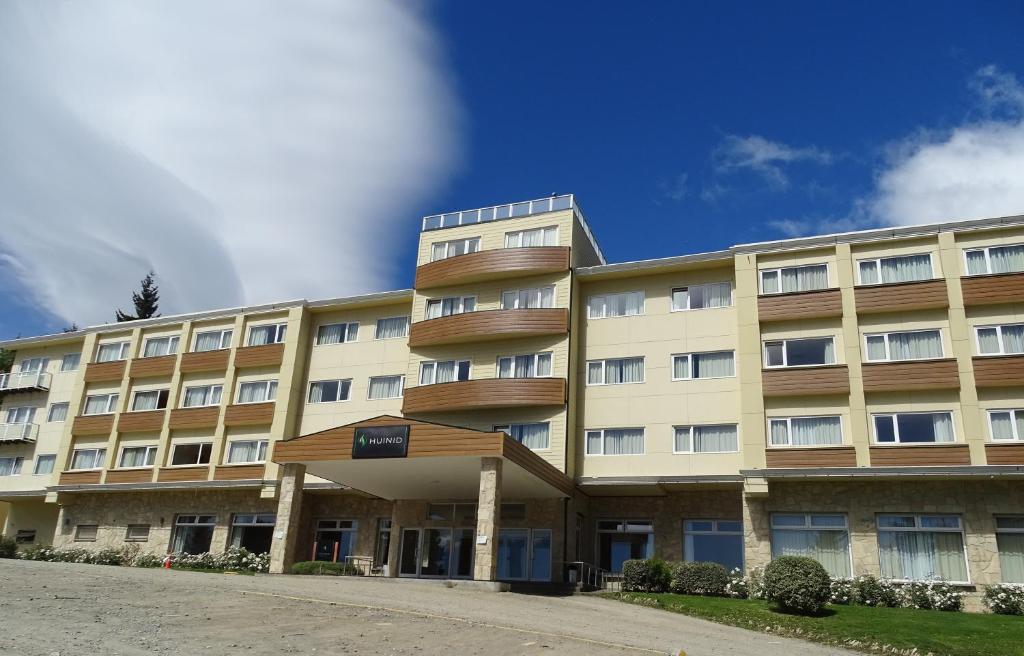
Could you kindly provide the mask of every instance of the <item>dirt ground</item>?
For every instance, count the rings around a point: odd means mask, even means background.
[[[608,654],[667,654],[749,656],[816,656],[848,652],[736,629],[664,612],[589,596],[550,598],[445,587],[441,582],[377,579],[229,575],[69,564],[0,560],[0,654],[59,656],[174,654],[191,655],[351,654],[370,655],[429,654],[562,654],[573,656]]]

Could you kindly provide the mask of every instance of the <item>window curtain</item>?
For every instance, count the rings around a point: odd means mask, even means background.
[[[502,293],[502,309],[508,310],[511,309],[516,309],[518,294],[514,291],[507,291]]]
[[[828,284],[827,273],[827,265],[799,267],[782,269],[782,292],[788,292],[807,291],[827,288]]]
[[[531,449],[547,449],[549,446],[549,425],[546,423],[533,423],[529,424],[513,425],[511,431],[512,437],[524,445]]]
[[[385,339],[398,338],[406,336],[408,328],[408,319],[404,317],[389,318],[377,320],[376,339]],[[356,335],[352,334],[350,339],[355,339]]]
[[[273,336],[274,326],[258,326],[250,329],[248,344],[250,346],[256,346],[269,344]]]
[[[239,396],[239,403],[245,403],[262,402],[272,398],[272,395],[267,393],[267,387],[266,383],[260,382],[253,382],[251,383],[242,383],[240,387]]]
[[[822,564],[831,577],[850,578],[849,539],[847,531],[821,530],[795,530],[771,529],[772,558],[789,555],[810,557]]]
[[[705,286],[705,307],[709,308],[724,307],[732,306],[732,285],[727,281],[722,283],[713,283]]]
[[[989,250],[992,271],[990,273],[1000,273],[1019,272],[1024,271],[1024,246],[995,247]],[[968,256],[968,263],[970,266],[970,253]]]
[[[435,383],[446,383],[456,381],[456,361],[445,361],[436,363]]]
[[[50,406],[48,421],[55,422],[61,422],[66,420],[69,405],[66,403],[55,403]]]
[[[778,273],[773,271],[767,271],[761,273],[762,285],[762,292],[765,294],[770,294],[779,293]]]
[[[1002,326],[1002,335],[1004,352],[1010,354],[1019,354],[1024,353],[1024,325]]]
[[[876,336],[868,336],[866,340],[867,346],[867,357],[868,361],[881,361],[886,359],[886,355],[885,340],[884,336],[878,335]]]
[[[1002,577],[1000,582],[1013,583],[1024,583],[1024,533],[996,533]]]
[[[602,453],[602,434],[598,431],[586,432],[586,438],[587,442],[586,451],[589,454],[598,454]]]
[[[402,379],[399,375],[389,377],[379,377],[370,379],[370,386],[369,395],[371,399],[396,398],[401,396],[402,392]]]
[[[589,299],[588,304],[588,316],[592,318],[601,318],[605,316],[606,308],[606,297],[602,296],[594,296]]]
[[[588,363],[588,384],[601,384],[604,382],[603,377],[603,362],[600,361],[596,362],[592,362]]]
[[[159,392],[144,392],[136,394],[133,405],[133,411],[144,411],[157,409],[159,396]]]
[[[543,287],[540,291],[540,307],[545,308],[549,308],[554,307],[554,287]]]
[[[893,333],[889,335],[890,359],[895,360],[907,360],[937,358],[943,356],[940,331],[923,331],[910,333]]]
[[[924,254],[900,257],[881,259],[881,282],[886,283],[894,283],[932,279],[932,272],[930,255]]]
[[[536,376],[541,377],[551,376],[552,370],[552,356],[549,352],[544,354],[538,354],[536,362]]]
[[[233,463],[239,463],[254,462],[258,461],[259,441],[237,441],[230,443],[228,462]]]
[[[791,419],[791,444],[795,446],[830,445],[837,445],[842,443],[841,428],[841,419],[837,417],[803,417]]]
[[[860,282],[865,285],[876,284],[879,282],[877,265],[875,261],[865,261],[859,262]]]
[[[836,362],[835,355],[835,339],[827,339],[823,341],[824,345],[824,362],[827,364],[833,364]]]
[[[498,378],[509,378],[513,377],[514,368],[514,358],[510,357],[503,357],[498,360]]]
[[[729,377],[734,375],[734,356],[733,352],[716,352],[712,353],[705,353],[693,354],[694,365],[693,378]]]
[[[987,265],[984,251],[968,251],[966,254],[966,266],[968,275],[982,275],[988,273]]]
[[[208,399],[209,388],[205,387],[192,387],[185,390],[184,407],[194,407],[207,405],[208,400],[212,403],[213,401]]]
[[[324,384],[319,382],[311,384],[309,402],[314,403],[324,402]]]
[[[341,343],[344,339],[346,324],[335,324],[320,326],[318,332],[317,343],[320,345]],[[263,340],[262,344],[268,343]]]
[[[954,441],[952,419],[950,414],[946,413],[938,413],[933,415],[933,424],[935,439],[936,442],[950,442]],[[956,579],[960,581],[965,579]]]
[[[121,344],[106,344],[100,346],[97,355],[97,362],[108,362],[115,361],[119,359]]]
[[[676,427],[674,434],[674,451],[679,452],[689,452],[692,450],[691,443],[690,427]]]
[[[736,426],[720,425],[718,426],[699,426],[694,428],[693,445],[694,452],[730,452],[738,450]]]
[[[604,453],[607,455],[642,454],[644,451],[644,434],[642,429],[621,429],[617,430],[605,430]]]
[[[7,458],[0,458],[0,476],[12,476],[20,473],[23,460],[21,457],[9,457]]]
[[[534,230],[526,230],[521,233],[521,246],[528,247],[542,246],[544,243],[544,233],[543,229],[536,229]]]
[[[151,453],[146,447],[125,448],[122,457],[121,467],[143,467],[151,464],[148,460],[147,456]]]
[[[918,532],[916,531],[889,531],[879,530],[878,535],[882,577],[915,580],[938,578],[949,581],[967,581],[967,574],[961,533]]]
[[[991,433],[994,440],[1012,440],[1014,436],[1013,433],[1013,422],[1011,412],[994,412],[990,414]],[[1022,413],[1017,423],[1024,424],[1024,413]]]
[[[770,437],[772,445],[785,445],[789,444],[788,429],[787,422],[784,420],[772,420],[770,423]]]
[[[201,333],[197,335],[195,351],[200,352],[219,350],[221,347],[221,333],[217,332],[208,332],[206,333]]]
[[[605,382],[609,384],[626,383],[635,383],[643,381],[644,362],[642,358],[625,358],[627,359],[607,360],[605,366]]]
[[[675,356],[673,359],[673,377],[677,379],[685,379],[690,378],[690,371],[689,356],[683,355],[681,356]]]
[[[607,301],[609,310],[608,316],[631,316],[641,314],[643,310],[644,296],[642,292],[630,292],[608,296]]]
[[[105,448],[97,451],[90,450],[78,450],[74,452],[72,460],[71,469],[90,469],[102,463],[105,455]]]
[[[534,357],[531,355],[515,356],[515,378],[521,378],[532,377],[536,375]]]
[[[93,396],[91,397],[87,397],[85,410],[84,414],[88,415],[105,413],[107,410],[108,397],[104,396]]]
[[[689,308],[689,288],[673,289],[672,296],[673,309],[678,310],[684,310]]]

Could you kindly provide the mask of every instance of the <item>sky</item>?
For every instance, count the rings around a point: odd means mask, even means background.
[[[326,298],[409,287],[422,215],[574,192],[610,263],[721,249],[734,244],[828,232],[1024,213],[1024,6],[1017,2],[921,3],[475,2],[459,0],[298,0],[284,4],[267,0],[79,0],[75,2],[16,0],[0,4],[0,339],[110,322],[148,270],[156,271],[165,314],[303,298]]]

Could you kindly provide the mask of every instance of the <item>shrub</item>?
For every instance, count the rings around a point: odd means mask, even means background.
[[[54,551],[52,547],[37,545],[31,545],[31,546],[18,552],[18,558],[26,560],[39,561],[50,561],[54,560],[53,555]]]
[[[772,561],[766,568],[764,574],[764,588],[766,598],[774,603],[782,610],[799,614],[809,615],[818,613],[829,600],[831,581],[824,567],[814,559],[795,556],[782,556]]]
[[[122,563],[122,564],[143,568],[157,568],[162,566],[165,556],[163,556],[151,553],[139,553],[129,562]]]
[[[829,603],[837,605],[848,605],[853,603],[853,580],[845,578],[836,578],[831,580],[830,587],[830,594]]]
[[[622,571],[623,575],[623,591],[632,592],[663,592],[668,589],[671,577],[670,569],[667,564],[658,559],[633,559],[624,562]]]
[[[0,558],[12,559],[17,557],[17,544],[14,538],[0,536]]]
[[[117,566],[122,564],[122,554],[121,550],[115,549],[102,549],[89,555],[88,562],[92,564]]]
[[[725,596],[744,599],[749,597],[750,584],[747,579],[743,576],[742,572],[739,568],[735,568],[729,572],[729,581],[726,586],[725,591]]]
[[[747,577],[746,582],[748,597],[752,599],[765,599],[764,580],[764,568],[759,566],[752,569]]]
[[[941,581],[931,581],[925,582],[917,581],[906,584],[902,589],[903,605],[924,610],[959,611],[963,609],[963,593],[948,583]]]
[[[852,583],[853,593],[852,597],[853,603],[875,607],[899,607],[901,603],[899,589],[888,579],[879,579],[870,575],[863,575],[855,578]]]
[[[726,589],[730,582],[729,575],[723,566],[717,563],[703,562],[685,562],[676,564],[671,571],[670,589],[673,593],[694,595],[721,596],[726,594]]]
[[[350,564],[318,561],[303,561],[292,564],[291,573],[298,575],[329,575],[334,576],[355,575],[359,574],[358,568]]]
[[[993,613],[1007,615],[1024,615],[1024,584],[996,584],[987,586],[984,593],[983,602]]]

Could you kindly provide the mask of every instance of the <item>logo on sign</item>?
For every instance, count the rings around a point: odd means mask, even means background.
[[[378,426],[357,428],[355,431],[352,452],[352,459],[371,458],[391,458],[406,457],[408,449],[409,425],[399,426]]]

